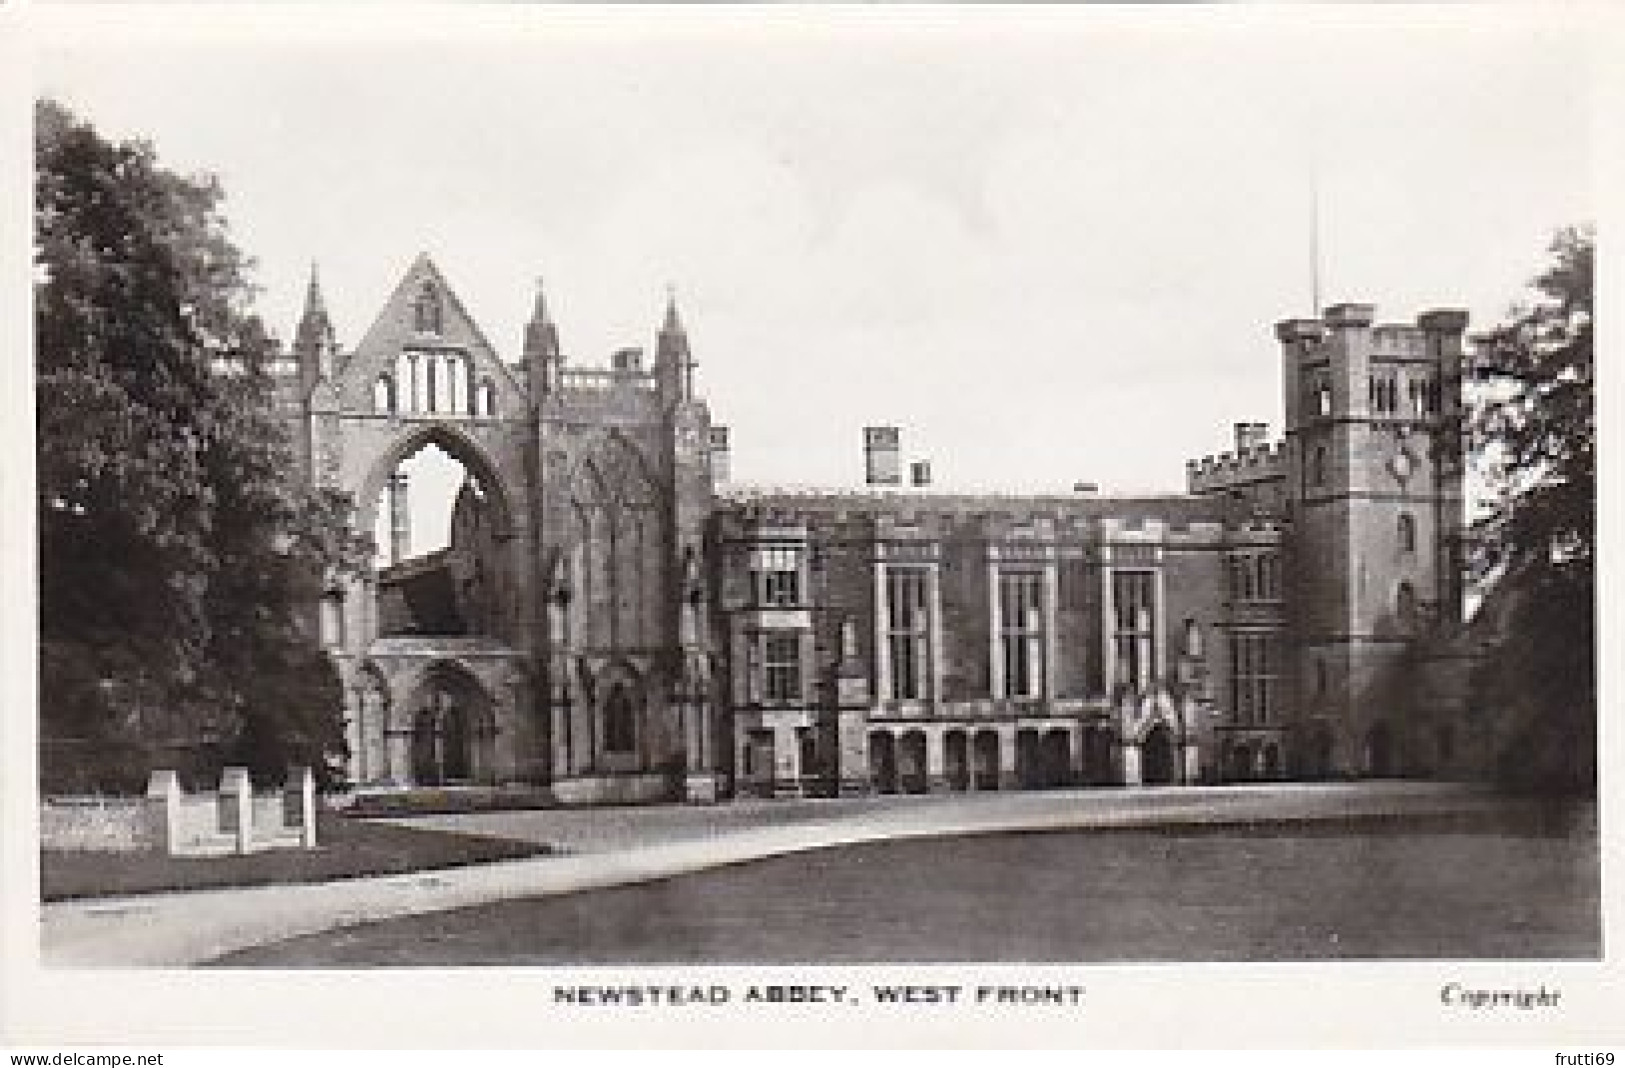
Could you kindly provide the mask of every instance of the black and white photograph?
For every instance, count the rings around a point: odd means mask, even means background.
[[[8,1043],[402,1048],[646,1044],[944,1045],[1269,1046],[1569,1046],[1624,1038],[1601,810],[1617,789],[1598,700],[1611,607],[1597,598],[1595,251],[1618,151],[1617,24],[1596,9],[1522,6],[970,6],[34,5],[7,15],[16,239],[5,242],[17,528],[8,535],[7,907]]]

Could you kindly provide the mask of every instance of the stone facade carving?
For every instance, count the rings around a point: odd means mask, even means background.
[[[569,365],[540,294],[517,363],[504,363],[428,258],[418,259],[353,350],[338,350],[318,292],[306,312],[286,400],[310,477],[352,492],[367,530],[399,460],[432,442],[466,466],[446,551],[388,567],[346,590],[334,653],[349,683],[352,777],[364,787],[528,783],[564,802],[1222,780],[1449,771],[1439,753],[1460,704],[1434,698],[1416,715],[1403,700],[1404,658],[1455,624],[1461,464],[1441,452],[1440,424],[1456,410],[1462,319],[1438,313],[1411,327],[1375,326],[1363,305],[1329,308],[1324,319],[1280,324],[1288,365],[1286,438],[1270,444],[1261,423],[1238,424],[1238,452],[1191,463],[1187,492],[1145,496],[956,494],[889,483],[851,492],[715,485],[717,430],[694,390],[695,363],[674,303],[659,330],[649,366],[641,349],[620,349],[605,370]],[[1366,378],[1415,382],[1405,413],[1378,411]],[[1395,619],[1395,589],[1411,597],[1414,618]]]

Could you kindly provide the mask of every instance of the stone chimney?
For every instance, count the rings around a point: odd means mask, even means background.
[[[1239,454],[1267,443],[1268,433],[1268,423],[1258,422],[1238,422],[1234,424],[1235,446],[1235,452]]]
[[[898,486],[902,483],[900,453],[900,432],[896,426],[873,426],[864,428],[865,470],[866,486]]]

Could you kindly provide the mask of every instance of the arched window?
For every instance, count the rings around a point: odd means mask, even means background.
[[[1329,689],[1329,676],[1327,667],[1324,661],[1315,661],[1316,673],[1316,697],[1324,697]]]
[[[1415,590],[1412,584],[1408,581],[1399,583],[1396,594],[1396,612],[1402,624],[1408,627],[1414,624],[1416,620],[1417,606]]]
[[[440,334],[442,330],[443,319],[441,298],[432,282],[425,282],[414,305],[414,327],[420,333]]]
[[[1317,415],[1324,417],[1332,415],[1332,391],[1330,386],[1325,383],[1317,387],[1315,395],[1315,409]]]
[[[1201,628],[1196,619],[1187,617],[1184,622],[1184,630],[1183,649],[1186,656],[1195,659],[1203,658],[1204,650]]]
[[[636,736],[635,709],[631,698],[623,684],[615,683],[605,702],[603,743],[605,752],[618,753],[630,753],[636,751]]]
[[[443,407],[448,412],[454,414],[464,414],[467,409],[467,399],[466,392],[467,376],[464,370],[462,357],[448,354],[445,358],[446,402]]]
[[[375,411],[391,413],[396,412],[396,398],[394,381],[389,374],[380,374],[377,378],[374,385],[373,407]]]
[[[496,413],[496,392],[493,380],[486,376],[479,384],[479,395],[478,400],[479,414],[485,417],[494,417]]]
[[[1402,513],[1398,516],[1397,525],[1397,532],[1400,551],[1410,553],[1415,551],[1416,542],[1414,517],[1408,513]]]
[[[1311,467],[1311,484],[1318,486],[1325,485],[1327,476],[1327,449],[1323,446],[1319,446],[1314,449]]]

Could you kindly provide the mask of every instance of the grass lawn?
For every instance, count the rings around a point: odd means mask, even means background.
[[[323,812],[318,816],[318,847],[314,850],[279,849],[246,855],[208,858],[163,856],[147,853],[41,852],[42,899],[46,901],[164,891],[307,882],[418,871],[548,854],[551,848],[541,844],[376,823]]]
[[[1548,812],[1511,805],[1477,816],[1109,830],[1023,832],[881,842],[783,856],[648,883],[545,898],[523,899],[360,925],[244,950],[217,961],[228,966],[331,967],[426,965],[864,964],[914,962],[1055,962],[1382,959],[1598,959],[1601,953],[1600,866],[1594,805]]]

